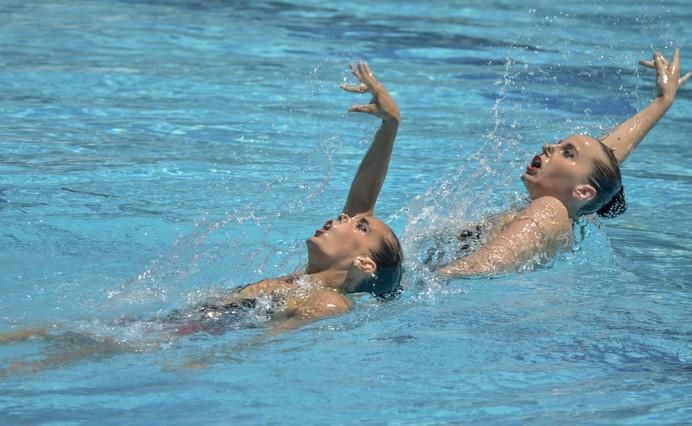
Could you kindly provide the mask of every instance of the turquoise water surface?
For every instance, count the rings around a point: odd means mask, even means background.
[[[692,105],[689,86],[679,92],[678,101],[622,168],[630,211],[615,220],[579,224],[575,249],[542,267],[501,276],[441,282],[421,268],[424,236],[463,225],[521,202],[525,194],[518,176],[541,145],[578,131],[598,135],[645,106],[654,94],[652,72],[636,64],[656,51],[682,47],[682,69],[692,70],[692,13],[686,1],[531,1],[397,2],[125,0],[1,1],[0,11],[0,333],[45,326],[131,343],[138,352],[94,355],[53,369],[0,375],[0,424],[345,424],[530,423],[667,424],[692,422],[692,234],[689,209],[692,204]],[[407,256],[406,289],[399,299],[384,304],[366,296],[354,296],[354,311],[283,334],[268,337],[260,316],[221,336],[200,334],[161,344],[147,319],[196,302],[215,291],[294,271],[305,263],[304,239],[340,210],[353,174],[377,124],[371,116],[347,114],[348,106],[368,99],[341,92],[337,84],[351,79],[348,63],[366,59],[401,107],[402,121],[389,174],[378,205],[378,214],[400,234]],[[11,369],[14,360],[45,360],[64,349],[78,350],[89,344],[72,335],[51,344],[37,340],[0,347],[0,368]]]

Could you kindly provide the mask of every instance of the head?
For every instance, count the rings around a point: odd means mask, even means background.
[[[323,227],[315,232],[314,236],[307,240],[308,256],[308,273],[316,273],[330,270],[345,272],[346,277],[341,289],[347,292],[370,292],[382,297],[397,291],[399,287],[403,257],[400,244],[396,236],[388,226],[370,214],[361,214],[351,217],[342,212],[335,220],[328,220]]]
[[[535,156],[521,177],[532,199],[548,195],[557,198],[564,204],[572,218],[594,213],[607,217],[615,217],[626,209],[618,162],[611,149],[595,139],[584,135],[572,135],[556,144],[544,145],[541,154]]]

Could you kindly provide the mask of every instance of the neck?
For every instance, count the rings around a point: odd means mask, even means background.
[[[565,203],[563,202],[567,210],[569,217],[572,221],[576,221],[579,217],[578,213],[581,208],[581,205],[577,206],[576,206],[572,203]]]
[[[572,221],[577,221],[579,217],[578,212],[582,207],[581,203],[577,203],[573,200],[568,197],[562,197],[555,195],[544,195],[546,196],[554,198],[558,200],[562,203],[566,210],[569,217]],[[541,197],[531,197],[531,201],[532,201]]]
[[[310,279],[320,283],[321,286],[336,290],[342,293],[346,293],[347,271],[343,270],[338,270],[328,269],[323,271],[311,273],[308,268],[306,274]]]

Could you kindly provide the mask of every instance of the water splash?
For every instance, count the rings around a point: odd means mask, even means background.
[[[470,161],[462,162],[452,175],[443,178],[423,194],[416,196],[406,209],[407,213],[406,223],[402,238],[406,260],[407,281],[420,289],[422,295],[432,296],[445,284],[431,269],[431,252],[435,251],[440,255],[433,264],[437,266],[453,261],[464,243],[454,237],[467,228],[473,228],[486,217],[496,213],[509,200],[512,205],[518,201],[516,194],[507,190],[511,183],[506,179],[501,160],[516,149],[520,139],[508,132],[517,129],[517,122],[507,123],[506,106],[509,92],[515,85],[517,63],[508,55],[504,60],[502,73],[496,80],[497,93],[490,111],[492,126],[481,138],[484,142],[468,157]],[[472,243],[472,247],[464,247],[468,251],[477,248],[477,243]],[[482,188],[493,188],[493,191],[483,191]],[[511,109],[517,110],[517,105],[509,105]]]
[[[630,116],[642,104],[639,53],[620,49],[626,40],[612,40],[609,46],[594,48],[593,52],[579,46],[577,40],[557,37],[552,46],[540,46],[539,40],[545,39],[544,33],[553,31],[563,25],[562,21],[571,19],[569,11],[551,12],[550,7],[528,9],[532,29],[515,35],[495,82],[496,90],[490,111],[492,122],[481,147],[469,156],[470,161],[464,163],[452,174],[443,178],[425,193],[415,197],[408,207],[407,222],[402,240],[407,257],[407,280],[412,284],[423,283],[421,292],[429,293],[441,284],[425,265],[432,244],[442,245],[442,252],[458,253],[460,242],[453,235],[482,221],[484,217],[517,206],[525,196],[516,183],[521,169],[532,151],[536,152],[542,143],[555,141],[573,133],[590,134],[597,137]],[[592,80],[603,84],[602,92],[608,95],[602,99],[583,99],[579,92],[579,84],[592,84]],[[661,23],[661,14],[655,14],[641,21],[646,24],[642,32],[649,33]],[[526,118],[522,113],[525,106],[535,107],[543,104],[545,113]],[[592,259],[584,253],[582,241],[575,246],[574,255],[582,259]],[[559,120],[551,119],[551,109],[559,109],[565,119]],[[601,251],[608,246],[602,238],[591,238]],[[588,224],[590,234],[602,232],[596,225]],[[521,47],[534,45],[537,49],[528,49]],[[610,24],[621,25],[618,21]]]
[[[252,195],[252,200],[241,206],[235,207],[216,218],[208,211],[196,221],[191,229],[182,233],[176,238],[168,252],[151,261],[144,270],[117,286],[108,290],[103,304],[119,312],[125,309],[140,310],[142,304],[151,308],[168,306],[189,297],[188,290],[217,284],[228,288],[247,283],[243,277],[261,277],[268,273],[285,274],[295,272],[304,260],[304,240],[276,240],[274,228],[285,228],[287,219],[304,215],[312,208],[323,201],[332,179],[335,156],[348,141],[325,126],[317,144],[302,159],[295,170],[289,170],[263,184],[261,191]],[[290,104],[309,105],[321,91],[338,89],[335,82],[347,77],[343,57],[333,57],[320,62],[301,83],[302,97]],[[276,204],[273,194],[277,190],[301,195],[286,203]],[[286,121],[293,122],[292,115],[305,113],[288,107]],[[290,129],[280,128],[277,132],[277,138],[286,132],[290,138]],[[233,190],[235,185],[229,181],[228,187]],[[317,175],[318,179],[301,178]],[[346,116],[345,111],[338,119],[343,120]],[[341,74],[343,78],[335,78],[334,74]],[[253,142],[245,139],[246,144]]]

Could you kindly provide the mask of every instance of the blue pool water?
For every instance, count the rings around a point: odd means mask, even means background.
[[[653,74],[635,64],[654,50],[681,46],[683,70],[692,69],[692,13],[687,2],[575,1],[488,1],[413,3],[383,1],[372,4],[319,1],[254,2],[173,0],[2,1],[0,13],[0,332],[50,325],[133,343],[141,352],[89,357],[59,368],[0,377],[0,424],[280,424],[595,423],[689,423],[692,419],[692,232],[690,228],[692,106],[689,87],[679,91],[679,100],[623,167],[630,210],[618,219],[586,225],[573,251],[534,271],[441,283],[420,269],[421,236],[477,219],[523,200],[519,173],[540,145],[576,132],[601,133],[646,105],[653,94]],[[151,340],[147,321],[113,322],[121,317],[150,318],[193,303],[214,291],[293,271],[305,262],[303,239],[340,210],[351,178],[377,124],[371,117],[346,114],[347,106],[368,100],[340,92],[336,84],[349,79],[348,62],[366,59],[402,108],[402,126],[377,212],[400,234],[408,256],[404,295],[388,304],[357,295],[353,312],[280,335],[266,337],[260,320],[220,336],[198,335],[165,344]],[[60,346],[33,341],[0,347],[0,367],[51,356]],[[57,342],[77,350],[84,341]]]

